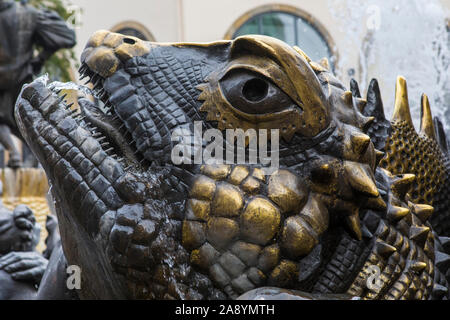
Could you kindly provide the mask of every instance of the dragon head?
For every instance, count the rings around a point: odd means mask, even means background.
[[[326,60],[316,64],[301,50],[267,36],[245,36],[232,40],[204,44],[188,43],[159,44],[100,30],[91,37],[82,55],[80,72],[82,79],[89,77],[97,103],[80,98],[80,111],[60,98],[55,87],[38,80],[24,88],[16,106],[16,116],[23,135],[47,173],[57,205],[65,253],[70,263],[81,265],[86,273],[81,296],[111,298],[234,298],[252,289],[266,285],[310,291],[324,290],[318,284],[340,241],[353,241],[360,246],[374,247],[375,238],[359,220],[369,211],[397,217],[409,215],[402,187],[411,182],[411,176],[395,177],[376,168],[384,154],[376,149],[367,133],[376,119],[362,114],[363,109],[376,101],[354,97],[333,75]],[[194,134],[196,123],[201,123],[201,130],[216,129],[225,137],[227,129],[258,130],[279,130],[280,168],[269,176],[264,174],[264,166],[258,163],[222,164],[173,164],[171,155],[176,143],[172,137],[174,131],[182,129]],[[349,287],[353,279],[348,277],[335,290]],[[354,263],[345,270],[350,275],[359,264]],[[391,192],[390,185],[397,186],[399,197]],[[369,241],[362,237],[370,233]]]

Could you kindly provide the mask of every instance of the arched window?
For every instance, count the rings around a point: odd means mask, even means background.
[[[155,39],[151,32],[143,25],[140,23],[133,21],[126,21],[116,25],[112,28],[111,29],[112,32],[120,33],[129,36],[137,37],[138,38],[145,41],[155,41]]]
[[[249,34],[258,34],[271,36],[284,41],[290,45],[299,47],[312,59],[317,61],[326,56],[333,67],[337,57],[331,37],[322,25],[309,14],[299,9],[290,6],[280,5],[269,5],[257,8],[245,14],[235,22],[225,36],[225,39],[233,39],[239,36]]]

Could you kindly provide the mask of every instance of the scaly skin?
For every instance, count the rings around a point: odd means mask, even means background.
[[[234,298],[263,286],[300,290],[322,298],[327,294],[351,295],[366,298],[402,298],[415,299],[442,298],[446,293],[433,294],[433,286],[449,287],[445,278],[436,268],[434,236],[427,220],[433,210],[431,206],[409,203],[407,190],[415,178],[411,175],[395,176],[377,167],[384,153],[376,150],[368,134],[375,119],[361,114],[365,101],[355,97],[328,71],[326,62],[314,63],[301,50],[269,37],[251,36],[208,44],[155,44],[101,30],[91,38],[83,54],[81,74],[89,77],[104,106],[98,107],[86,100],[80,101],[81,115],[74,113],[50,86],[39,80],[24,88],[16,107],[16,116],[23,134],[47,173],[57,205],[64,251],[69,264],[80,265],[83,271],[81,298],[178,299],[211,299]],[[183,128],[193,131],[194,121],[201,121],[203,130],[207,128],[280,129],[280,169],[269,177],[260,165],[174,165],[169,158],[176,143],[170,139],[174,130]],[[367,269],[374,265],[382,271],[382,284],[372,291],[366,287]],[[256,91],[247,96],[245,86],[257,82]],[[258,88],[267,88],[265,95],[259,96]]]

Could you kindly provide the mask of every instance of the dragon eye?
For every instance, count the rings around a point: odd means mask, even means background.
[[[254,72],[244,69],[232,70],[221,79],[220,83],[223,94],[230,104],[235,108],[243,112],[250,114],[264,114],[276,112],[283,110],[295,105],[291,98],[286,94],[277,86],[271,81],[264,76]]]

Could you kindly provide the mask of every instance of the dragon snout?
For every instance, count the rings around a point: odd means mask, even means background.
[[[132,57],[142,56],[150,52],[150,44],[135,37],[127,36],[105,30],[101,30],[94,33],[89,40],[81,56],[81,62],[87,65],[90,69],[104,78],[107,78],[116,72],[121,64]]]

